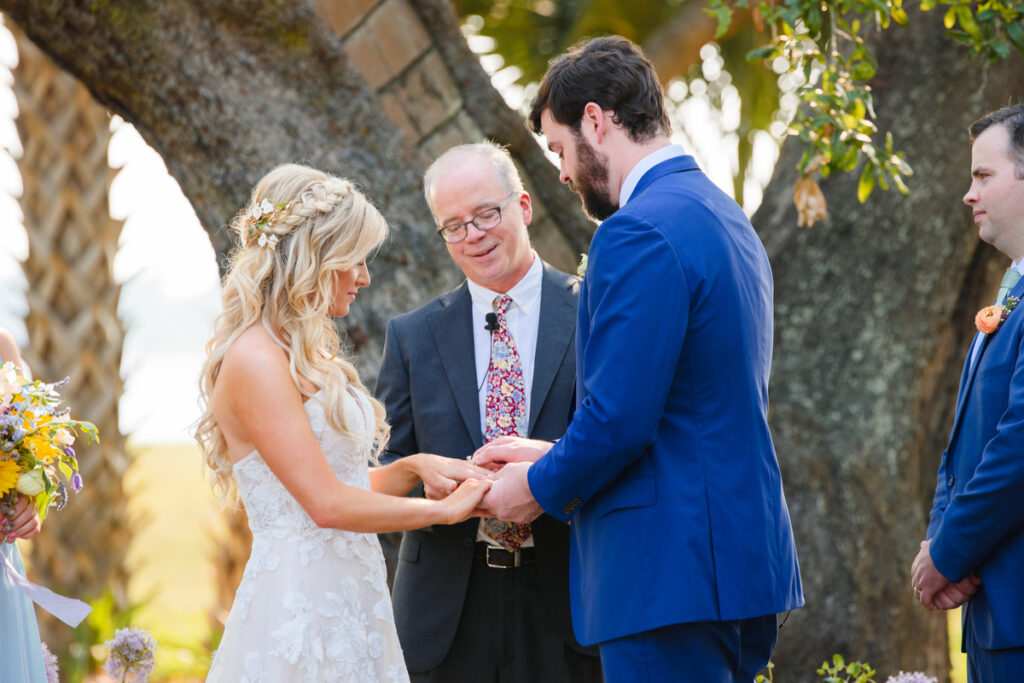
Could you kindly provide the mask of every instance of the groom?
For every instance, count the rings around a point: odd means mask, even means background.
[[[911,568],[915,595],[928,609],[950,609],[965,603],[962,647],[968,656],[968,682],[1001,683],[1020,680],[1024,674],[1024,473],[1024,308],[1016,312],[1011,303],[1024,297],[1024,125],[1024,103],[992,112],[971,125],[973,182],[963,199],[971,208],[981,239],[1012,259],[994,307],[982,310],[977,319],[979,330],[967,358],[960,385],[953,427],[939,471],[927,535]]]
[[[572,546],[570,570],[573,623],[581,643],[598,644],[607,681],[750,681],[767,663],[777,637],[776,614],[803,605],[796,554],[780,474],[766,420],[772,343],[772,279],[765,251],[741,209],[703,175],[692,158],[668,140],[670,128],[657,75],[635,44],[614,36],[581,44],[552,63],[531,105],[530,122],[561,161],[561,179],[581,195],[587,213],[603,222],[594,235],[580,298],[577,328],[577,409],[565,436],[554,444],[506,437],[480,449],[474,459],[479,463],[506,463],[483,504],[502,518],[526,521],[542,511],[571,523]]]

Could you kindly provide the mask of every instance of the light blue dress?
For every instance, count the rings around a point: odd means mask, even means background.
[[[11,583],[4,568],[0,568],[0,635],[0,682],[47,683],[43,660],[40,637],[36,620],[33,602]],[[24,568],[19,550],[16,543],[0,543],[0,554],[24,577]]]

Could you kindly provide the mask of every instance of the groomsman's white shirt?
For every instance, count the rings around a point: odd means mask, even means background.
[[[533,251],[533,264],[524,277],[506,293],[513,301],[506,315],[508,330],[515,342],[523,373],[526,404],[526,415],[530,414],[530,401],[538,335],[543,271],[540,257]],[[484,379],[490,363],[491,335],[484,327],[486,323],[485,314],[494,312],[493,301],[500,294],[468,280],[468,285],[472,300],[472,326],[473,330],[481,433],[485,433],[486,403],[487,388]],[[484,520],[481,524],[476,539],[493,545],[493,541],[483,531]],[[534,545],[531,536],[522,546],[527,547]]]

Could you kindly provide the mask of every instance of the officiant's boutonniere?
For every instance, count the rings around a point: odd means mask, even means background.
[[[978,330],[984,334],[991,334],[998,330],[1020,301],[1020,297],[1008,297],[1002,305],[994,305],[983,308],[976,314],[975,323]]]
[[[586,273],[588,261],[588,254],[581,254],[581,259],[579,264],[577,268],[577,274],[580,278],[584,278]]]

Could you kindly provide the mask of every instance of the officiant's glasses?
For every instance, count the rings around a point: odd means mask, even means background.
[[[501,211],[519,191],[513,191],[497,206],[483,210],[468,221],[461,223],[454,223],[440,226],[438,232],[446,243],[456,243],[466,239],[469,225],[473,225],[483,232],[497,227],[501,222]]]

